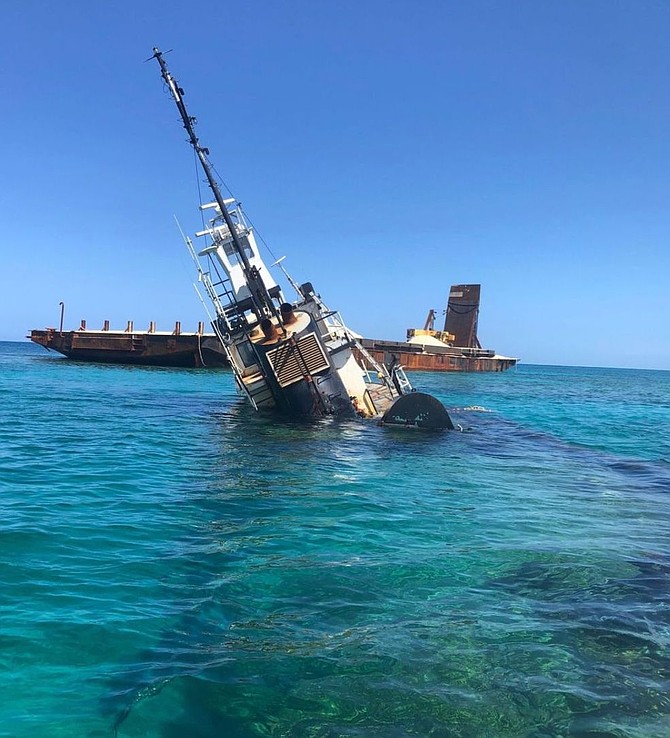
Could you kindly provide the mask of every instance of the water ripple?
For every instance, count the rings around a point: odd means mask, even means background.
[[[670,519],[666,502],[670,484],[667,430],[669,377],[662,373],[524,367],[506,375],[421,376],[421,385],[446,401],[466,432],[437,435],[392,432],[361,422],[277,423],[256,415],[237,400],[228,373],[87,366],[42,356],[31,346],[1,344],[0,389],[4,412],[0,433],[1,691],[0,736],[217,736],[358,736],[631,737],[666,737],[670,713]]]

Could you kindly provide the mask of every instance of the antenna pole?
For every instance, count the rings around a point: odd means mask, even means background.
[[[152,58],[156,58],[161,68],[161,74],[176,104],[193,148],[197,155],[224,220],[230,232],[235,250],[242,264],[254,306],[253,310],[260,321],[267,313],[278,314],[275,307],[259,272],[257,267],[251,265],[242,245],[235,225],[228,211],[218,185],[207,158],[209,150],[201,145],[195,133],[194,126],[196,119],[188,114],[183,99],[184,92],[170,73],[159,49],[154,46]]]

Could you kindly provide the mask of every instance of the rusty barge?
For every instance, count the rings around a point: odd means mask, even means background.
[[[503,372],[518,364],[517,358],[498,355],[494,350],[482,348],[477,334],[481,288],[480,284],[460,284],[451,286],[443,331],[435,330],[436,310],[430,310],[423,329],[408,329],[406,342],[401,342],[373,339],[362,339],[363,346],[379,361],[388,366],[397,362],[409,371],[467,372]]]
[[[148,330],[135,330],[133,322],[129,320],[124,331],[110,330],[109,321],[105,321],[101,330],[90,330],[83,319],[78,330],[63,331],[61,314],[61,327],[41,330],[32,330],[28,337],[34,342],[74,360],[93,362],[174,367],[228,367],[229,363],[224,347],[216,333],[204,333],[204,325],[201,321],[196,332],[182,332],[181,323],[177,322],[172,332],[157,331],[155,322],[150,323]],[[441,332],[434,328],[436,310],[430,311],[423,329],[408,329],[406,342],[362,338],[361,344],[377,361],[386,366],[399,365],[410,371],[463,372],[503,372],[515,366],[519,359],[497,354],[494,350],[482,348],[477,335],[481,285],[452,285],[448,301],[444,328]]]
[[[125,331],[110,330],[109,321],[105,321],[101,330],[88,329],[84,320],[77,330],[65,331],[61,328],[47,328],[43,330],[32,330],[28,337],[33,342],[63,355],[72,360],[91,362],[154,366],[185,367],[219,367],[228,366],[228,361],[220,341],[214,333],[204,333],[204,323],[199,323],[197,332],[182,332],[180,322],[176,323],[173,332],[157,331],[155,322],[151,322],[148,330],[134,330],[133,321],[128,321]]]

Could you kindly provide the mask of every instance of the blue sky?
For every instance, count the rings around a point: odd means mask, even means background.
[[[177,319],[190,331],[205,315],[192,287],[193,271],[173,219],[176,214],[187,233],[199,229],[197,170],[176,110],[164,90],[156,61],[145,62],[154,46],[173,51],[166,57],[219,171],[274,252],[298,281],[310,280],[353,329],[369,337],[401,339],[408,327],[421,327],[430,308],[443,310],[451,283],[481,282],[480,337],[484,345],[527,362],[670,369],[670,256],[670,46],[670,4],[648,0],[404,2],[306,0],[191,3],[147,0],[99,3],[8,0],[1,5],[0,87],[3,103],[0,302],[0,339],[19,340],[31,329],[58,324],[58,301],[66,302],[66,326],[113,324],[171,328]]]

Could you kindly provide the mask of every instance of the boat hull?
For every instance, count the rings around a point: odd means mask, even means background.
[[[151,366],[184,367],[216,367],[229,366],[220,342],[214,335],[191,333],[180,334],[136,333],[109,331],[69,331],[61,333],[55,329],[31,330],[30,340],[50,350],[56,351],[71,360],[91,362]]]
[[[412,392],[398,397],[384,414],[380,422],[383,425],[418,428],[425,430],[453,430],[454,426],[447,411],[440,401],[431,395],[420,392]]]
[[[500,356],[491,351],[467,348],[447,347],[443,350],[436,350],[432,347],[422,347],[407,343],[368,339],[364,339],[362,342],[367,351],[379,362],[388,365],[393,362],[399,363],[408,371],[457,372],[504,372],[518,364],[518,358]]]

